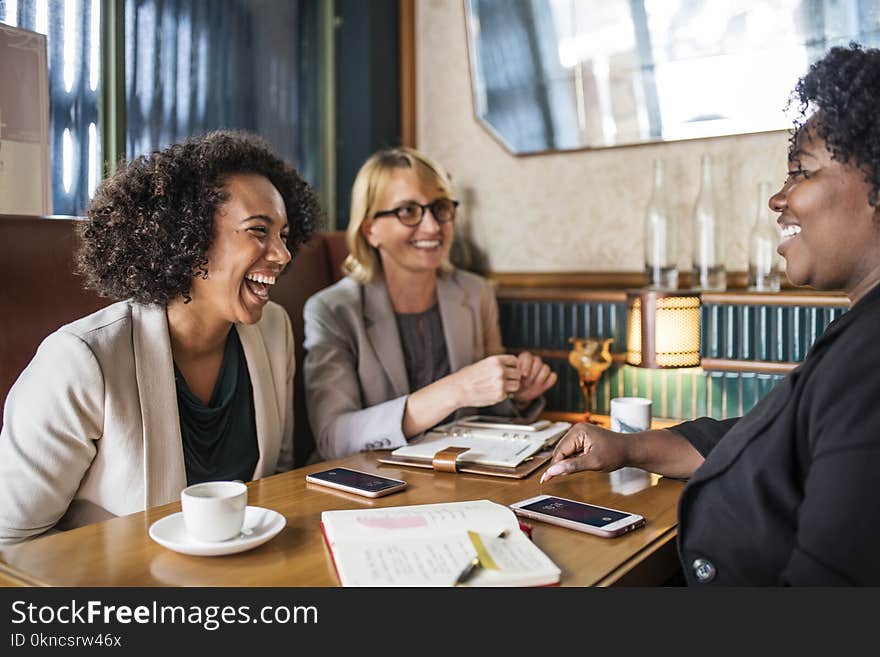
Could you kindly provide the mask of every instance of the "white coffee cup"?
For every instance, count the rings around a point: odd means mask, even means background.
[[[651,415],[652,403],[650,399],[641,397],[619,397],[611,399],[610,407],[611,411],[611,429],[616,432],[627,433],[633,433],[649,429],[651,425]]]
[[[195,540],[205,542],[217,542],[231,539],[242,531],[247,503],[247,485],[237,481],[216,481],[191,485],[181,492],[181,500],[184,522],[188,534]]]

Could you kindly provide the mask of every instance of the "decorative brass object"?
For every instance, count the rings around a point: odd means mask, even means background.
[[[593,411],[593,399],[596,387],[604,371],[608,369],[612,363],[610,348],[613,338],[572,337],[568,340],[573,346],[568,356],[569,363],[578,373],[579,383],[584,396],[585,421],[589,422]]]

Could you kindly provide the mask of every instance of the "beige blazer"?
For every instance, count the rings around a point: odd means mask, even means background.
[[[178,500],[186,481],[169,334],[164,307],[122,301],[63,327],[45,339],[8,394],[0,438],[0,543],[13,543],[55,528],[64,529]],[[270,302],[256,325],[237,325],[253,388],[257,437],[260,454],[253,479],[292,467],[294,349],[289,317],[282,307]]]
[[[320,455],[327,460],[366,450],[394,448],[407,444],[401,425],[409,388],[403,352],[394,311],[383,279],[362,286],[348,277],[310,297],[304,306],[305,338],[304,375],[308,415]],[[455,269],[451,274],[438,277],[437,293],[451,373],[486,357],[503,352],[498,321],[498,308],[491,283],[474,274]],[[514,415],[513,402],[506,401],[492,408],[496,414]],[[460,415],[475,409],[460,409]]]

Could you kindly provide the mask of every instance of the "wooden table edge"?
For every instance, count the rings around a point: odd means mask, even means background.
[[[678,558],[676,542],[677,534],[677,526],[673,526],[649,545],[616,568],[604,577],[592,585],[598,587],[609,587],[617,585],[642,586],[646,585],[655,586],[664,582],[668,576],[658,581],[653,580],[651,570],[641,570],[647,567],[646,561],[650,560],[662,563],[669,560],[670,549],[676,565],[678,564]]]
[[[0,587],[49,587],[50,585],[38,579],[27,576],[0,560]]]

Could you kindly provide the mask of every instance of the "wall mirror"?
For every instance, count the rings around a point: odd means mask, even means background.
[[[465,0],[469,55],[475,114],[485,127],[514,154],[605,147],[786,129],[791,124],[782,111],[797,78],[832,45],[847,45],[852,39],[866,46],[876,46],[880,40],[880,0]]]

